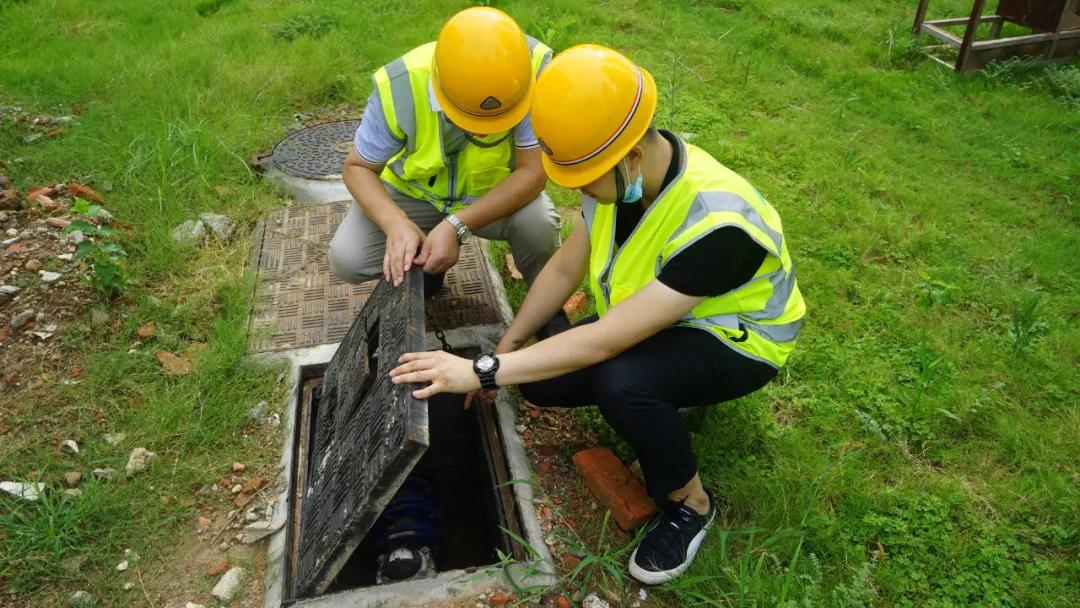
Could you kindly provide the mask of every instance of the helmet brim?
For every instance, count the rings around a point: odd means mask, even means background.
[[[522,98],[515,106],[503,113],[493,116],[478,116],[461,111],[446,97],[436,81],[432,83],[432,88],[444,115],[455,125],[468,132],[480,135],[490,135],[507,131],[513,128],[523,120],[529,112],[531,104],[531,99],[535,83],[535,74],[530,74],[528,87]]]

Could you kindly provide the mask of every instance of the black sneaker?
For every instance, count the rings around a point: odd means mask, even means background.
[[[649,525],[645,537],[630,557],[629,572],[634,578],[645,584],[656,585],[670,581],[683,573],[691,564],[716,514],[715,502],[710,495],[710,511],[702,516],[682,502],[666,501],[660,506],[660,512]]]

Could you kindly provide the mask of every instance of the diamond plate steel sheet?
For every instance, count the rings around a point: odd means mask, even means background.
[[[399,288],[381,282],[348,331],[326,370],[316,410],[312,414],[315,431],[306,459],[292,598],[323,594],[429,445],[427,402],[411,397],[413,387],[391,383],[388,374],[401,353],[424,350],[425,330],[421,272],[412,270]]]
[[[295,204],[277,211],[266,219],[257,243],[254,263],[258,277],[252,326],[251,352],[269,352],[340,342],[378,281],[353,285],[344,282],[330,272],[328,253],[330,241],[352,202],[346,201],[326,204]],[[486,261],[475,239],[462,248],[459,263],[447,273],[445,288],[427,304],[433,322],[443,329],[499,322],[497,302]]]
[[[354,135],[361,121],[355,119],[319,124],[296,131],[275,145],[270,158],[272,164],[286,174],[307,179],[327,179],[340,178],[342,166],[352,146]]]

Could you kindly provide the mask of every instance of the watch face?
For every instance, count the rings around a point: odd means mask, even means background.
[[[494,366],[494,358],[488,355],[484,355],[477,359],[476,364],[478,370],[484,372],[490,371]]]

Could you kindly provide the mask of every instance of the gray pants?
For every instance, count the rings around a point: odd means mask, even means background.
[[[529,285],[533,281],[559,244],[560,217],[547,194],[543,193],[514,213],[475,231],[476,235],[487,239],[508,241],[516,264]],[[333,236],[330,246],[330,266],[333,273],[346,282],[357,283],[383,276],[383,261],[387,237],[380,227],[367,217],[357,203],[353,202],[347,214]],[[426,235],[446,216],[430,203],[409,197],[387,186],[390,197]]]

